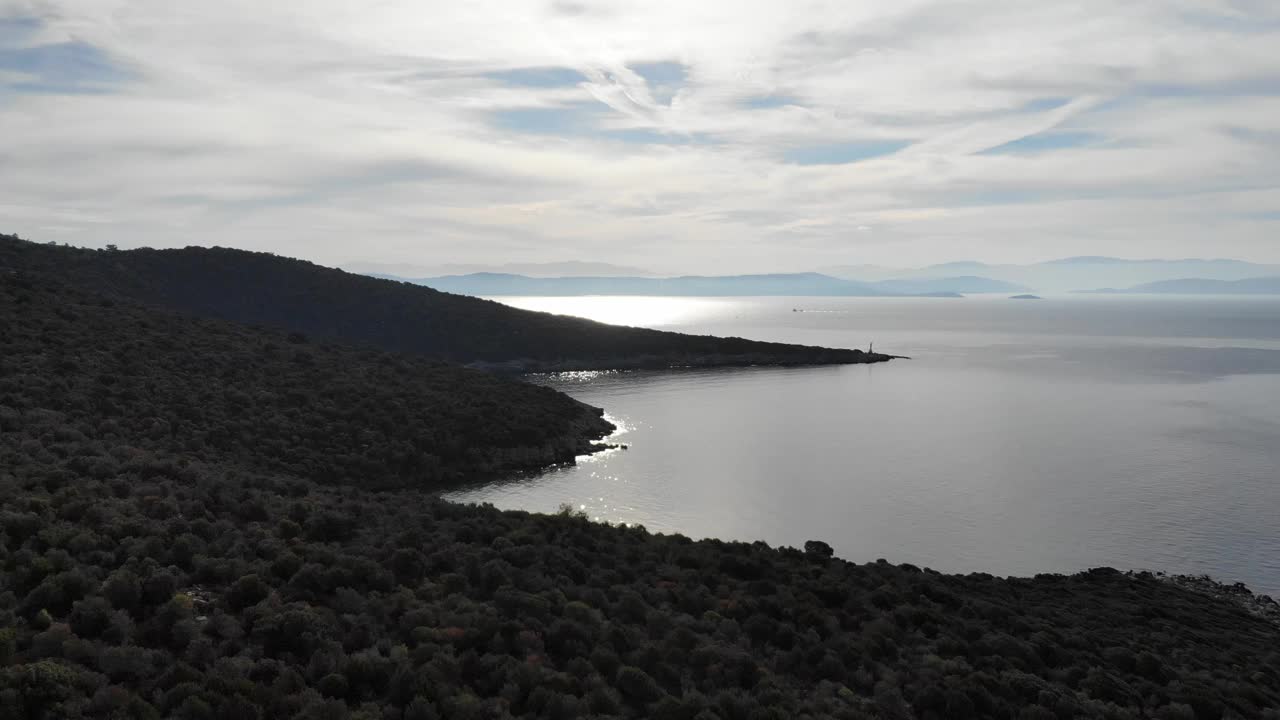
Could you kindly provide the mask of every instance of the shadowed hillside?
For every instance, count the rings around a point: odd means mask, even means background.
[[[252,329],[218,320],[195,319],[119,301],[21,273],[0,275],[0,425],[68,437],[93,452],[79,453],[72,467],[78,472],[102,477],[129,467],[147,476],[172,474],[178,469],[151,456],[158,449],[180,449],[188,459],[303,475],[314,480],[370,487],[438,487],[447,482],[571,461],[612,429],[598,410],[547,388],[430,360],[372,350],[354,350],[308,340],[304,335]]]
[[[0,266],[52,274],[82,287],[188,313],[281,328],[484,367],[517,371],[648,368],[683,366],[830,364],[889,361],[889,355],[673,333],[607,325],[581,319],[521,310],[490,301],[444,293],[416,285],[356,275],[274,255],[219,248],[188,248],[177,250],[100,251],[30,243],[11,236],[0,236]]]

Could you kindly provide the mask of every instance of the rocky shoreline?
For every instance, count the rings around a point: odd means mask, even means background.
[[[579,418],[570,422],[561,438],[537,448],[494,448],[495,458],[491,466],[481,469],[465,478],[455,479],[469,483],[485,478],[502,478],[513,474],[544,471],[554,466],[574,463],[578,457],[593,454],[616,446],[602,442],[616,431],[617,427],[605,418],[603,409],[582,403],[583,412]]]
[[[1280,603],[1267,595],[1253,592],[1245,584],[1240,582],[1229,584],[1218,581],[1207,575],[1188,575],[1178,574],[1170,575],[1162,572],[1150,573],[1155,578],[1176,586],[1219,600],[1237,605],[1253,616],[1266,620],[1280,628]]]

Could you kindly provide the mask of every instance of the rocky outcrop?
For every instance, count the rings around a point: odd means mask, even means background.
[[[1215,580],[1207,575],[1193,575],[1154,573],[1155,577],[1188,590],[1239,606],[1251,615],[1264,619],[1280,628],[1280,603],[1265,594],[1255,593],[1242,583],[1227,584]]]

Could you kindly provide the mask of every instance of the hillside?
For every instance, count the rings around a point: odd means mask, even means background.
[[[31,243],[9,236],[0,236],[0,267],[46,274],[94,291],[191,314],[250,324],[262,324],[307,334],[494,369],[543,371],[737,365],[786,365],[879,362],[891,359],[890,355],[674,333],[606,325],[582,319],[521,310],[490,301],[444,293],[416,285],[356,275],[274,255],[218,248],[189,248],[174,250],[99,251]]]
[[[571,461],[612,430],[599,411],[545,387],[424,359],[319,343],[300,335],[252,329],[217,320],[198,320],[118,301],[21,273],[0,275],[0,425],[37,434],[51,433],[75,449],[74,470],[100,477],[130,467],[146,475],[166,475],[179,469],[152,456],[156,452],[180,447],[187,460],[236,464],[248,469],[294,473],[318,481],[370,487],[440,488],[446,483]]]
[[[847,563],[816,540],[801,550],[650,534],[644,529],[598,525],[572,515],[542,516],[447,504],[417,490],[370,491],[418,476],[404,469],[404,445],[453,427],[459,467],[489,469],[490,448],[533,446],[595,414],[550,391],[406,357],[343,349],[214,321],[185,319],[47,285],[43,279],[3,273],[0,282],[0,695],[0,716],[9,720],[116,718],[365,720],[651,718],[658,720],[1063,718],[1276,719],[1280,698],[1280,628],[1230,598],[1248,601],[1258,613],[1276,608],[1237,589],[1182,584],[1109,570],[1025,579],[946,575],[905,565]],[[478,405],[485,423],[509,423],[493,428],[467,425]],[[495,394],[510,419],[493,418]]]

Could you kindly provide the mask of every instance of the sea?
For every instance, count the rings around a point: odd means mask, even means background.
[[[836,347],[865,348],[910,357],[881,364],[817,367],[562,373],[529,377],[603,409],[620,430],[609,442],[626,445],[535,474],[458,489],[447,498],[550,513],[567,504],[602,522],[644,525],[649,531],[794,546],[820,539],[851,561],[889,560],[947,572],[1026,576],[1099,567],[1207,575],[1280,598],[1280,298],[1067,295],[1031,301],[991,295],[956,298],[839,298],[513,297],[492,298],[517,307],[656,329]]]

